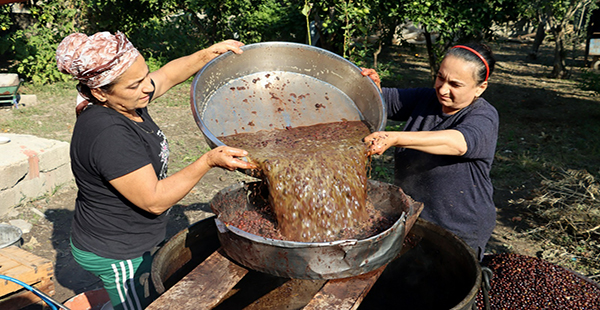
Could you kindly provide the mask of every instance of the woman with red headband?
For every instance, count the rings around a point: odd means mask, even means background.
[[[496,214],[493,198],[493,188],[489,173],[493,162],[498,134],[499,118],[496,109],[481,96],[488,86],[488,79],[494,68],[495,61],[490,49],[482,44],[454,45],[443,59],[433,88],[400,89],[396,88],[382,88],[389,120],[406,121],[405,130],[397,132],[374,132],[363,140],[370,145],[370,154],[381,154],[390,147],[395,146],[395,183],[414,199],[425,203],[421,217],[439,225],[457,235],[473,248],[480,260],[483,256],[486,245],[495,226]],[[363,69],[363,75],[368,76],[380,87],[380,80],[373,69]]]
[[[71,142],[71,163],[78,189],[71,235],[71,246],[73,257],[81,266],[101,279],[115,309],[144,309],[154,298],[148,276],[152,261],[152,252],[166,237],[168,210],[188,193],[212,167],[220,167],[228,169],[252,169],[256,167],[238,158],[248,155],[245,151],[228,147],[219,147],[207,152],[190,165],[171,175],[167,174],[169,147],[164,133],[151,118],[148,108],[149,103],[162,95],[174,86],[188,79],[216,56],[229,51],[242,53],[240,42],[229,40],[214,45],[190,55],[171,61],[157,71],[151,72],[139,52],[122,33],[101,32],[90,36],[80,33],[68,35],[57,48],[56,58],[59,70],[79,81],[77,89],[81,99],[77,104],[77,118]]]

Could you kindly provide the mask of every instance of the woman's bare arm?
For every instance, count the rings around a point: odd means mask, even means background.
[[[229,147],[222,146],[214,149],[206,153],[193,163],[174,174],[162,180],[158,180],[153,167],[149,164],[132,172],[108,182],[128,200],[140,208],[151,213],[160,214],[167,210],[173,205],[183,198],[200,180],[212,167],[220,167],[231,170],[239,169],[255,169],[255,165],[242,160],[239,158],[247,155],[246,151]]]
[[[466,140],[461,132],[457,130],[449,129],[451,130],[411,132],[405,131],[375,132],[364,138],[364,141],[369,144],[369,149],[371,154],[381,154],[390,147],[394,146],[408,148],[417,150],[432,154],[441,155],[446,155],[461,156],[465,154],[467,150]]]

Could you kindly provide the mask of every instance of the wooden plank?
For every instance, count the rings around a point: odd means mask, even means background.
[[[16,246],[11,246],[0,249],[0,259],[10,259],[19,261],[22,265],[27,265],[33,268],[37,268],[41,265],[47,264],[50,261],[34,254],[26,251]]]
[[[47,259],[38,256],[15,246],[10,246],[5,248],[0,249],[0,266],[4,262],[14,261],[21,265],[29,267],[36,273],[46,274],[44,275],[52,276],[53,270],[53,265],[51,261]]]
[[[283,309],[302,309],[314,296],[323,286],[328,280],[316,280],[294,279],[289,279],[289,280],[267,293],[257,299],[243,308],[245,310]]]
[[[11,246],[0,249],[0,274],[16,279],[30,285],[37,283],[45,279],[51,279],[53,276],[53,265],[51,261],[35,255],[15,246]],[[0,297],[19,290],[23,287],[7,280],[0,280]]]
[[[35,303],[42,302],[40,298],[34,293],[27,290],[19,286],[21,289],[10,294],[0,298],[0,309],[5,310],[18,310]],[[40,281],[32,286],[49,296],[53,296],[55,292],[54,283],[51,278],[45,278]]]
[[[349,278],[329,280],[317,294],[313,298],[306,307],[302,308],[305,310],[330,309],[343,310],[357,309],[360,304],[382,273],[387,265],[384,266],[365,274]]]
[[[19,266],[9,270],[5,273],[3,275],[16,279],[29,285],[39,282],[44,279],[52,278],[46,274],[42,274],[34,272],[30,267],[24,266]],[[8,294],[18,290],[22,288],[22,286],[11,281],[0,279],[0,296]]]
[[[18,266],[22,266],[21,265],[19,262],[12,260],[0,260],[0,274],[4,274],[9,270]]]
[[[175,304],[177,309],[210,309],[219,303],[222,299],[248,272],[248,270],[232,262],[221,253],[221,249],[215,252],[172,287],[146,308],[147,310],[172,309]]]

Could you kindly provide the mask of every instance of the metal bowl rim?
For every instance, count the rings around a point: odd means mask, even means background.
[[[215,219],[217,225],[222,225],[227,228],[227,230],[241,237],[257,243],[289,248],[312,248],[321,247],[342,246],[353,245],[370,242],[375,239],[384,237],[392,233],[392,230],[397,229],[399,225],[404,224],[407,217],[407,212],[402,212],[400,218],[391,226],[387,229],[377,234],[367,238],[361,239],[344,239],[327,242],[308,242],[290,241],[268,238],[246,232],[235,226],[224,223],[218,216]]]
[[[13,231],[10,232],[15,232],[17,236],[19,237],[14,240],[13,240],[0,244],[0,248],[3,248],[12,245],[16,244],[22,238],[23,234],[23,233],[22,229],[16,226],[9,224],[0,223],[0,228],[4,229],[7,228]]]
[[[191,107],[193,115],[202,132],[206,135],[207,139],[213,142],[217,146],[226,145],[216,137],[208,128],[201,117],[197,108],[196,96],[195,96],[199,79],[204,72],[217,63],[225,60],[226,58],[236,54],[231,51],[229,51],[216,57],[203,66],[201,70],[197,73],[192,82],[191,89]],[[328,50],[310,45],[292,42],[274,41],[267,42],[261,42],[244,45],[239,48],[243,51],[260,48],[273,46],[278,47],[301,48],[314,51],[347,64],[360,74],[362,70],[352,62]],[[382,112],[381,118],[383,121],[379,124],[373,124],[379,126],[373,131],[383,131],[385,128],[387,118],[386,105],[382,104]],[[371,86],[376,90],[381,102],[385,102],[381,91],[372,79],[367,78]]]

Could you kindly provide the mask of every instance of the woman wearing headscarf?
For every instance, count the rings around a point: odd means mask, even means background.
[[[406,121],[404,131],[374,132],[363,140],[370,144],[370,154],[381,154],[389,148],[395,146],[395,183],[414,199],[425,204],[421,217],[451,231],[463,240],[472,248],[479,259],[483,258],[485,247],[495,226],[496,212],[493,200],[493,186],[489,175],[494,157],[498,133],[499,117],[495,108],[481,96],[488,87],[488,80],[493,71],[495,62],[492,52],[485,44],[456,45],[448,51],[442,62],[433,88],[416,88],[410,89],[382,88],[389,120]],[[376,84],[380,85],[379,75],[372,69],[363,69],[363,75],[371,77]]]
[[[76,110],[78,115],[71,142],[71,163],[78,189],[71,239],[72,254],[81,266],[101,279],[115,309],[144,309],[153,299],[153,290],[149,289],[148,275],[152,260],[152,251],[165,239],[168,210],[188,193],[212,167],[221,167],[227,169],[255,169],[253,165],[238,158],[248,155],[244,150],[227,147],[218,147],[204,154],[192,164],[169,176],[167,170],[169,151],[166,137],[148,113],[148,104],[176,85],[186,80],[217,56],[228,51],[241,53],[242,43],[232,40],[221,42],[190,55],[171,61],[157,71],[151,72],[139,52],[122,33],[101,32],[90,36],[80,33],[69,34],[58,46],[56,58],[59,70],[79,81],[77,88],[80,98]]]

